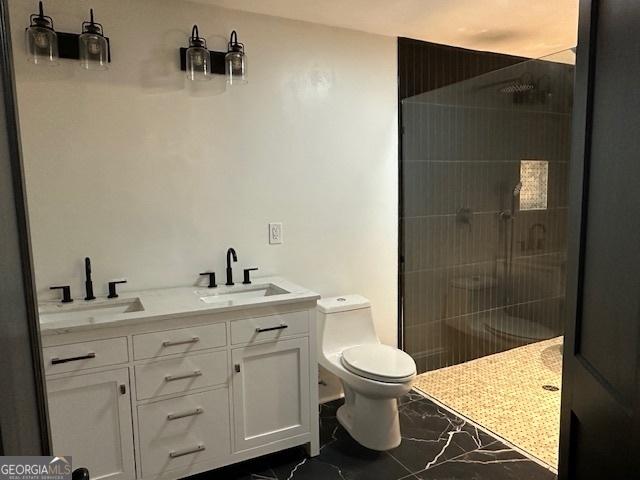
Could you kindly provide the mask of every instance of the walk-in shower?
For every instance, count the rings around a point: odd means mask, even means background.
[[[401,211],[400,240],[401,340],[403,348],[415,359],[420,373],[426,373],[419,385],[445,403],[464,397],[460,384],[466,382],[467,392],[481,404],[481,385],[491,385],[491,367],[497,377],[512,378],[499,368],[519,369],[518,377],[537,385],[533,391],[514,385],[540,404],[552,397],[559,407],[560,368],[559,347],[564,323],[567,207],[567,184],[569,163],[574,53],[568,50],[539,60],[530,60],[406,98],[401,101]],[[542,356],[557,352],[552,375],[542,359],[529,369],[523,359]],[[515,396],[502,385],[487,401],[486,409],[500,409],[500,394]],[[469,381],[470,368],[487,358],[475,375],[482,378],[476,383]],[[494,357],[498,352],[518,352],[519,364],[514,366],[508,356]],[[537,454],[552,465],[554,455]],[[519,353],[517,348],[533,344],[540,345]],[[557,444],[557,432],[554,428],[549,437]],[[446,374],[427,376],[444,368]],[[548,409],[555,415],[555,403]],[[472,385],[479,391],[468,392]]]

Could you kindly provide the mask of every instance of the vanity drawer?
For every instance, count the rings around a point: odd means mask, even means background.
[[[43,348],[43,356],[45,367],[45,373],[48,375],[59,373],[69,372],[110,365],[125,363],[128,361],[127,339],[124,337],[116,338],[48,347]]]
[[[226,383],[228,378],[227,351],[220,351],[201,354],[197,354],[145,364],[135,366],[135,373],[137,393],[137,398],[141,400],[158,396],[188,391],[194,389]]]
[[[216,390],[194,394],[144,405],[138,407],[138,418],[140,437],[140,446],[143,477],[151,477],[166,471],[187,467],[194,463],[225,456],[231,454],[228,388],[221,388]]]
[[[226,323],[213,324],[145,334],[133,335],[133,341],[134,359],[138,360],[168,355],[173,354],[184,353],[212,348],[225,346],[227,342],[226,333]]]
[[[308,311],[295,312],[240,320],[231,321],[231,340],[232,344],[236,344],[256,342],[268,340],[273,340],[294,335],[298,335],[308,333],[309,329],[309,315]]]

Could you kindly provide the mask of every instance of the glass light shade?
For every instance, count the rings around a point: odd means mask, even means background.
[[[199,81],[211,79],[210,55],[209,51],[205,48],[198,46],[190,46],[186,52],[186,71],[188,80]]]
[[[227,83],[230,85],[246,84],[247,80],[247,61],[245,53],[240,50],[231,50],[225,56],[225,68]]]
[[[26,40],[28,55],[28,59],[35,64],[56,65],[58,60],[58,47],[57,34],[52,29],[36,25],[33,25],[26,29]]]
[[[108,44],[106,39],[103,35],[91,32],[84,32],[79,37],[79,56],[82,67],[88,70],[106,70],[108,67]]]

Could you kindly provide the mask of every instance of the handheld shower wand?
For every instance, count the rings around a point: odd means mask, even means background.
[[[516,216],[516,211],[519,210],[519,199],[522,187],[522,183],[520,180],[515,186],[512,192],[511,216],[512,218]],[[516,199],[518,200],[517,205],[516,204]]]
[[[519,199],[522,187],[522,182],[518,181],[511,193],[511,209],[510,213],[506,219],[509,220],[509,243],[507,247],[506,228],[504,229],[505,235],[504,243],[505,247],[506,275],[506,287],[504,290],[504,308],[511,302],[510,290],[512,281],[512,270],[513,264],[515,227],[514,222],[516,215],[516,211],[519,210]]]

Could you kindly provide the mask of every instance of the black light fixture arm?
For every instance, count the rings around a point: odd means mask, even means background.
[[[39,0],[39,13],[30,15],[30,26],[36,26],[49,29],[54,31],[53,25],[53,21],[51,17],[44,15],[43,2]]]
[[[189,44],[190,47],[197,47],[206,48],[206,40],[203,38],[199,36],[199,32],[198,27],[197,25],[193,25],[190,39]]]
[[[82,24],[82,33],[92,33],[104,36],[102,24],[98,23],[94,21],[94,16],[93,9],[90,9],[90,21],[84,21]]]
[[[234,29],[230,35],[230,39],[228,43],[228,52],[239,51],[244,51],[244,45],[243,43],[239,43],[237,39],[237,33]]]

